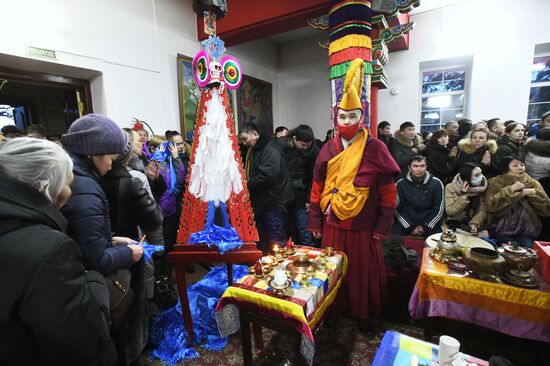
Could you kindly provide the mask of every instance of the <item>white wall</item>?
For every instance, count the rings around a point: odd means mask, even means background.
[[[325,39],[322,31],[320,35],[286,43],[279,47],[280,120],[281,124],[291,128],[301,124],[309,124],[312,128],[317,139],[324,140],[327,130],[333,128],[330,119],[330,85],[328,79],[328,51],[317,44]]]
[[[55,50],[57,55],[56,63],[98,71],[101,75],[91,81],[94,112],[106,114],[123,126],[129,126],[133,116],[149,122],[158,134],[168,129],[179,129],[179,112],[177,74],[177,53],[193,56],[201,47],[196,37],[196,18],[191,6],[192,0],[21,0],[2,1],[0,9],[0,54],[32,58],[26,54],[26,46],[30,45]],[[242,46],[227,51],[241,57],[244,73],[273,83],[275,119],[278,113],[278,82],[274,46],[265,41],[258,41],[254,47]],[[260,66],[257,61],[268,58],[272,60]]]
[[[28,45],[57,50],[59,64],[81,67],[101,73],[91,84],[95,111],[106,114],[123,126],[128,126],[134,116],[151,123],[157,132],[179,128],[179,114],[176,55],[180,53],[191,56],[201,48],[196,39],[196,18],[191,8],[192,0],[11,0],[3,2],[0,8],[0,53],[30,58],[25,52]],[[410,50],[391,53],[386,69],[392,87],[401,89],[397,96],[390,95],[389,89],[380,91],[379,106],[379,120],[387,119],[395,126],[406,119],[419,123],[419,63],[427,61],[473,55],[473,66],[467,110],[472,120],[497,116],[507,119],[524,120],[526,116],[532,58],[535,44],[550,42],[550,30],[547,19],[550,9],[550,0],[474,0],[413,15],[416,27],[411,33]],[[331,125],[329,118],[330,94],[327,51],[317,45],[322,35],[276,46],[266,39],[228,48],[228,53],[239,57],[245,74],[271,82],[273,86],[274,127],[281,125],[293,127],[301,123],[311,124],[318,139],[323,139],[326,131]]]
[[[254,77],[261,80],[266,81],[272,84],[273,109],[274,129],[280,124],[280,115],[279,108],[280,104],[279,91],[279,76],[277,62],[277,50],[274,44],[266,40],[258,40],[235,46],[228,48],[227,53],[236,57],[240,63],[244,74]]]
[[[528,0],[524,1],[500,0],[474,0],[410,16],[411,20],[416,22],[416,27],[410,33],[410,50],[391,53],[386,68],[391,88],[379,92],[379,120],[388,120],[396,127],[405,120],[410,120],[419,125],[420,113],[420,103],[419,66],[420,62],[472,55],[474,60],[470,84],[470,93],[467,97],[467,116],[474,120],[498,117],[521,121],[525,121],[527,114],[531,68],[535,44],[550,42],[550,29],[548,25],[548,14],[550,14],[550,0]],[[394,96],[388,91],[392,88],[399,88],[400,93]]]
[[[421,62],[468,56],[473,56],[473,66],[467,99],[466,114],[474,120],[499,116],[504,119],[525,120],[527,113],[531,66],[535,44],[550,42],[550,28],[547,23],[550,12],[550,0],[538,0],[515,1],[509,0],[467,0],[460,3],[412,15],[411,20],[416,22],[416,26],[410,33],[410,50],[390,53],[386,69],[390,85],[388,89],[381,90],[379,96],[379,121],[388,120],[396,127],[404,121],[411,120],[419,126],[420,114],[420,96],[419,75]],[[280,107],[281,123],[291,127],[304,122],[312,126],[317,137],[323,139],[326,130],[332,126],[329,120],[330,88],[328,80],[328,56],[325,50],[318,47],[316,41],[307,39],[282,44],[279,55]],[[398,88],[400,92],[395,96],[390,94],[390,88]]]

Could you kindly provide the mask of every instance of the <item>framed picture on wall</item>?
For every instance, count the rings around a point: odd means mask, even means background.
[[[192,140],[195,125],[197,116],[197,110],[200,99],[201,92],[194,78],[192,68],[192,58],[184,55],[178,54],[177,59],[178,81],[180,116],[180,129],[182,134],[186,140]],[[236,97],[236,91],[226,89],[228,93],[228,97],[235,124],[237,127],[237,117],[235,105]]]
[[[245,123],[253,123],[257,125],[261,132],[273,134],[273,113],[272,90],[272,84],[249,76],[243,75],[243,81],[237,92],[238,127]]]
[[[177,58],[178,81],[180,116],[180,128],[185,140],[191,140],[192,132],[193,132],[196,119],[197,108],[200,100],[200,89],[194,79],[192,69],[192,58],[178,53]]]

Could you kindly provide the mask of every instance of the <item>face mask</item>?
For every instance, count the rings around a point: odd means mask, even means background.
[[[481,175],[479,176],[474,178],[470,180],[470,185],[473,186],[478,186],[482,183],[483,179],[483,176]]]
[[[350,140],[356,135],[359,130],[360,126],[360,123],[356,123],[356,124],[344,126],[337,126],[337,128],[340,134],[344,139],[349,141]]]

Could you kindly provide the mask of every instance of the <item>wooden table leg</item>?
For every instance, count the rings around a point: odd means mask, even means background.
[[[232,263],[227,262],[227,266],[228,284],[230,287],[233,283],[232,264]]]
[[[189,337],[191,344],[194,344],[194,339],[193,324],[189,304],[186,285],[186,263],[177,263],[175,267],[176,267],[176,278],[178,286],[178,291],[180,299],[182,309],[182,313],[184,321],[184,325]]]
[[[250,333],[250,321],[246,314],[246,312],[240,311],[240,323],[241,337],[243,357],[244,365],[247,366],[252,366],[253,362],[251,342]]]
[[[435,323],[436,319],[431,317],[429,317],[425,319],[424,333],[424,340],[431,343],[434,335]]]
[[[260,350],[264,350],[264,345],[262,335],[262,327],[256,323],[252,323],[254,339],[255,344],[255,348]]]
[[[307,363],[301,353],[301,334],[299,333],[297,333],[297,346],[295,356],[295,365],[298,366],[305,366],[308,364]]]

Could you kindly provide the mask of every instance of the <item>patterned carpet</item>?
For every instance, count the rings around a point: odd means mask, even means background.
[[[333,332],[331,328],[323,326],[316,335],[316,351],[314,364],[321,366],[336,366],[340,365],[361,366],[367,366],[371,365],[385,330],[392,329],[422,339],[423,329],[402,325],[391,325],[381,322],[375,322],[377,333],[375,338],[368,340],[359,331],[357,322],[343,317]],[[298,344],[298,339],[279,334],[264,327],[262,334],[265,347],[264,351],[256,350],[253,341],[254,364],[258,366],[273,366],[294,365]],[[228,345],[220,352],[213,352],[198,348],[200,359],[183,363],[179,365],[193,366],[214,365],[226,365],[237,366],[243,364],[240,332],[229,337]],[[148,364],[159,366],[161,365],[157,360]],[[143,364],[147,363],[145,358]]]

